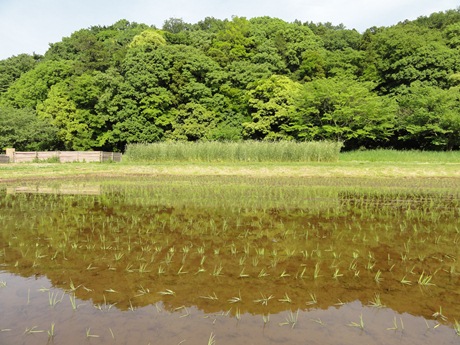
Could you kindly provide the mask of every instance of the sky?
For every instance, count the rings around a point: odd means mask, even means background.
[[[349,29],[355,29],[361,32],[373,26],[390,26],[407,19],[411,20],[436,12],[459,8],[460,4],[458,0],[255,0],[133,0],[126,1],[108,0],[0,0],[0,60],[23,53],[44,54],[49,47],[49,44],[61,41],[63,37],[67,37],[77,30],[99,25],[103,26],[110,25],[121,19],[126,19],[132,22],[143,23],[161,28],[165,20],[172,18],[180,18],[189,23],[195,23],[207,17],[214,17],[220,19],[230,18],[234,15],[249,18],[261,16],[275,17],[291,22],[297,19],[303,22],[330,22],[335,25],[343,24]]]

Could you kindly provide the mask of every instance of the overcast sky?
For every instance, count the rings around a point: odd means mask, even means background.
[[[180,18],[189,23],[195,23],[207,17],[213,17],[221,19],[229,18],[233,15],[250,18],[260,16],[276,17],[290,22],[294,20],[320,22],[330,22],[336,25],[342,23],[349,29],[356,29],[361,32],[372,26],[390,26],[406,19],[413,19],[436,12],[459,8],[459,0],[252,0],[131,0],[127,1],[107,0],[0,0],[0,59],[23,53],[33,53],[44,54],[51,43],[57,42],[77,30],[97,25],[110,25],[121,19],[160,27],[167,18]]]

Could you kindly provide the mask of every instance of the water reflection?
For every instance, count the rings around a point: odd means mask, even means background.
[[[314,343],[361,343],[378,342],[427,343],[435,339],[444,343],[458,341],[453,327],[460,314],[457,289],[459,281],[457,258],[459,197],[446,182],[407,192],[407,183],[389,186],[380,181],[373,187],[356,186],[350,181],[303,179],[271,179],[215,178],[180,178],[164,177],[150,180],[97,182],[86,181],[69,189],[58,184],[5,188],[0,203],[1,213],[0,258],[2,265],[0,296],[0,343],[17,343],[18,337],[31,344],[39,337],[46,339],[52,323],[56,323],[55,343],[80,343],[85,337],[96,343],[154,343],[207,342],[212,332],[220,344],[252,338],[257,343],[295,343],[309,339]],[[98,192],[76,194],[77,190]]]
[[[458,344],[458,337],[450,326],[406,313],[399,313],[389,308],[375,308],[363,305],[360,301],[354,301],[338,306],[331,306],[325,309],[290,310],[264,315],[254,315],[250,313],[242,313],[237,316],[228,311],[206,313],[194,306],[168,310],[162,302],[125,311],[115,308],[101,308],[99,304],[79,299],[75,301],[78,309],[74,310],[70,301],[71,291],[54,288],[49,280],[43,277],[32,278],[28,279],[7,273],[0,273],[0,281],[7,283],[0,290],[0,344],[29,344],[46,343],[50,337],[49,332],[54,323],[54,333],[52,344],[79,344],[90,340],[92,344],[140,344],[144,343],[177,344],[184,342],[192,344],[202,344],[207,342],[212,333],[218,344],[233,344],[251,339],[252,343],[280,344],[309,342],[315,344],[361,344],[376,343],[431,344],[435,342],[446,344]],[[50,304],[50,296],[56,296],[59,302]]]

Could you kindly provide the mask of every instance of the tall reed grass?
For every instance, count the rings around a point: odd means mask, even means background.
[[[338,161],[340,151],[342,146],[341,142],[326,141],[308,142],[296,142],[290,141],[268,142],[251,141],[235,142],[217,142],[161,142],[149,144],[128,144],[124,157],[129,161],[134,162],[150,161],[155,162],[176,161],[183,162],[329,162]]]

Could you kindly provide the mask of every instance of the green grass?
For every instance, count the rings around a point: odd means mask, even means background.
[[[291,141],[269,142],[247,141],[243,142],[162,142],[150,144],[128,144],[124,158],[131,162],[168,162],[172,161],[185,162],[334,162],[338,160],[342,143],[338,142],[325,141],[315,142],[297,142]]]
[[[340,162],[351,162],[355,161],[360,162],[386,162],[409,163],[460,163],[460,151],[425,151],[415,150],[403,151],[384,149],[379,149],[377,150],[371,150],[353,151],[340,153],[339,158]]]
[[[179,175],[183,176],[224,175],[247,176],[282,176],[335,177],[340,178],[347,177],[364,178],[385,177],[405,177],[428,178],[441,177],[460,178],[460,151],[444,152],[412,151],[378,150],[357,151],[337,153],[338,161],[279,161],[274,160],[276,156],[275,152],[281,152],[292,144],[295,149],[301,148],[305,143],[300,144],[292,143],[257,143],[259,149],[264,147],[264,155],[269,155],[269,147],[273,150],[273,161],[242,160],[238,161],[224,160],[225,156],[221,155],[219,160],[202,161],[195,156],[194,160],[182,160],[161,161],[149,160],[147,153],[143,159],[142,152],[153,153],[147,145],[129,146],[129,150],[121,163],[110,164],[98,163],[24,163],[0,164],[0,183],[7,182],[46,179],[92,178],[123,176]],[[227,146],[223,143],[200,143],[214,152],[219,152],[216,147],[231,148],[236,152],[235,146]],[[246,143],[246,149],[251,148],[251,144]],[[185,144],[184,149],[193,144]],[[166,144],[156,149],[166,148]],[[138,150],[135,157],[134,150]]]

